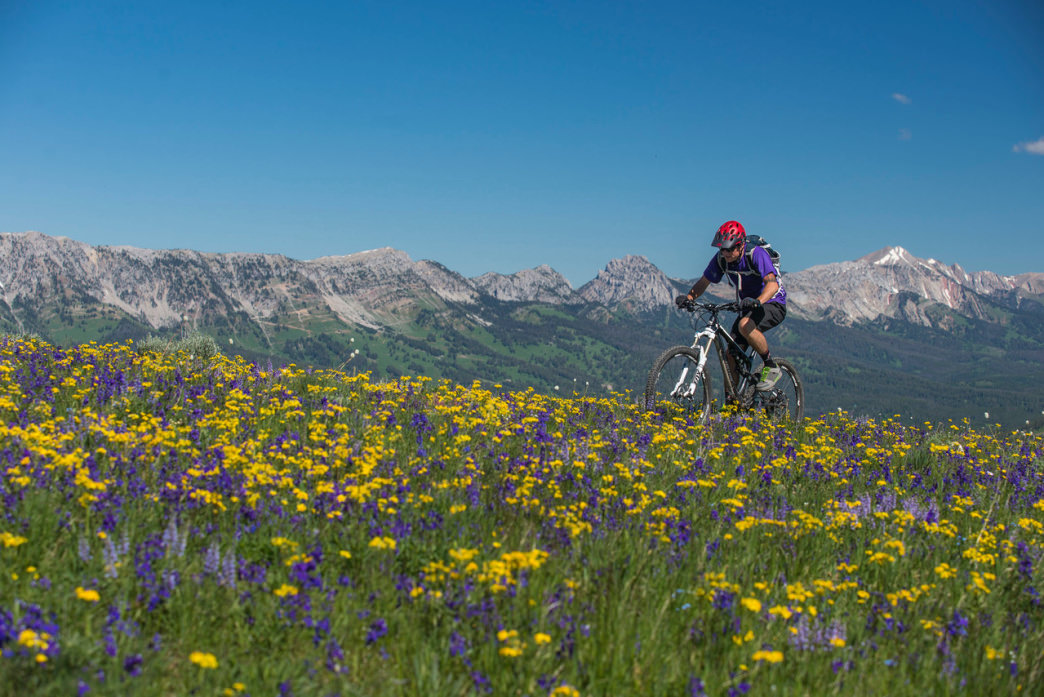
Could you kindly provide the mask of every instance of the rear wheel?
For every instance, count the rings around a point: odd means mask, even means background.
[[[699,353],[690,347],[678,346],[667,350],[657,358],[647,378],[644,396],[644,405],[647,410],[666,411],[670,409],[680,410],[696,421],[700,422],[706,419],[710,411],[711,389],[709,378],[705,370],[698,370]]]
[[[803,387],[795,367],[786,360],[774,359],[782,372],[782,376],[773,389],[766,392],[757,392],[757,398],[765,410],[766,415],[775,420],[797,422],[803,420],[804,406]]]

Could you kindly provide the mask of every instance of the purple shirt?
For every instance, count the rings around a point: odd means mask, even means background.
[[[755,298],[759,297],[765,286],[764,277],[770,274],[775,274],[779,288],[775,295],[768,301],[786,305],[786,294],[779,277],[766,250],[759,246],[755,246],[750,256],[757,271],[755,274],[748,264],[748,256],[745,252],[736,262],[728,264],[726,270],[730,285],[738,288],[738,294],[740,298],[750,297]],[[714,283],[722,282],[723,275],[717,253],[710,261],[703,274],[706,279]]]

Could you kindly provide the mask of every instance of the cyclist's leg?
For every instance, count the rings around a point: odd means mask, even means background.
[[[749,344],[761,356],[767,349],[764,337],[758,328],[760,322],[764,319],[765,311],[763,307],[758,308],[744,312],[737,318],[732,327],[732,335],[741,349],[746,349]]]
[[[765,316],[757,322],[757,331],[765,342],[765,355],[769,352],[767,341],[764,336],[764,333],[780,324],[785,319],[786,313],[786,306],[778,303],[771,302],[761,306]],[[764,355],[759,352],[759,355]]]
[[[782,322],[786,314],[786,307],[777,303],[766,303],[738,319],[735,327],[742,335],[744,339],[743,344],[749,344],[762,359],[769,355],[769,346],[764,333]]]
[[[784,318],[786,313],[785,306],[775,303],[769,303],[757,308],[762,311],[759,320],[754,328],[749,329],[748,340],[762,359],[763,363],[758,382],[757,389],[761,391],[768,391],[774,387],[783,375],[781,370],[771,356],[767,340],[764,333],[781,322]]]

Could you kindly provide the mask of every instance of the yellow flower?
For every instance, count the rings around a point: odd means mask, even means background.
[[[778,663],[783,661],[783,653],[780,651],[770,651],[760,650],[755,652],[752,657],[754,661],[763,661],[771,663]]]
[[[273,592],[279,597],[285,597],[289,595],[295,596],[298,594],[298,590],[294,585],[284,584]]]
[[[368,546],[372,548],[384,550],[396,550],[396,539],[389,537],[375,537],[370,540]]]
[[[49,647],[48,639],[52,638],[46,633],[38,633],[34,630],[30,629],[25,629],[20,632],[17,640],[18,644],[32,649],[45,650]]]
[[[545,633],[536,633],[534,636],[535,643],[539,645],[548,643],[551,641],[551,637]]]
[[[761,610],[762,606],[761,602],[758,599],[750,597],[752,598],[742,598],[741,603],[744,607],[753,612],[758,612]]]
[[[748,630],[746,634],[742,636],[738,635],[733,635],[732,638],[733,642],[737,645],[741,645],[754,639],[754,634],[752,630]]]
[[[549,697],[580,697],[580,692],[574,687],[567,685],[559,685],[550,692]]]
[[[508,657],[516,657],[522,654],[522,649],[517,647],[510,646],[500,647],[499,651],[500,655]]]
[[[987,660],[1003,659],[1004,655],[1003,649],[995,649],[987,645],[985,649],[986,655]]]
[[[0,532],[0,542],[5,547],[15,547],[23,544],[27,542],[27,538],[21,536],[17,536],[7,532]]]
[[[83,588],[78,586],[75,590],[75,593],[78,598],[87,602],[98,602],[100,599],[100,595],[96,590]]]
[[[189,658],[191,662],[205,669],[216,669],[218,666],[218,662],[216,658],[213,654],[199,651],[195,651],[190,654]]]

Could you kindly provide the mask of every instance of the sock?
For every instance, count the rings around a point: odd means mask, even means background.
[[[766,352],[766,353],[762,358],[764,365],[765,365],[771,368],[773,367],[777,367],[775,362],[772,358],[770,352]]]

